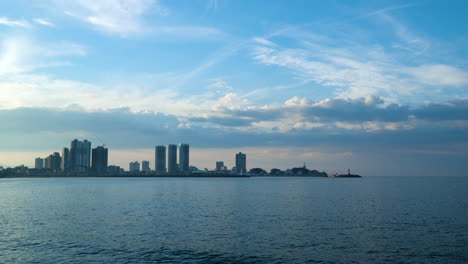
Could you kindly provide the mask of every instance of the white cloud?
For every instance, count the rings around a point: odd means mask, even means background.
[[[145,20],[145,16],[156,13],[160,16],[168,16],[170,11],[157,0],[102,0],[98,1],[90,0],[80,0],[76,1],[62,0],[54,0],[62,8],[64,13],[68,16],[91,25],[97,30],[110,34],[115,34],[123,37],[127,37],[133,35],[152,34],[172,37],[178,39],[205,40],[221,40],[227,35],[219,29],[211,27],[191,25],[168,25],[161,23],[155,24],[151,24]]]
[[[251,103],[246,99],[239,96],[238,94],[234,93],[227,93],[222,97],[217,100],[214,104],[211,109],[216,112],[219,111],[223,111],[221,110],[228,109],[232,110],[234,109],[238,109],[242,106],[245,106]]]
[[[226,81],[221,78],[215,78],[217,79],[212,79],[213,83],[209,85],[208,84],[208,88],[211,88],[216,90],[216,93],[220,93],[225,94],[233,91],[234,90],[232,86],[227,83]]]
[[[300,46],[295,48],[283,48],[278,46],[273,46],[268,43],[257,45],[254,49],[253,56],[255,60],[265,65],[278,66],[292,70],[295,75],[305,81],[313,82],[322,85],[321,89],[328,88],[340,98],[356,98],[377,95],[384,97],[389,101],[396,101],[418,95],[422,90],[434,96],[439,92],[441,88],[446,89],[459,87],[468,84],[468,71],[449,65],[431,62],[414,66],[407,65],[396,55],[380,46],[368,46],[356,43],[350,44],[346,47],[338,47],[325,41],[305,42],[298,39]],[[420,52],[425,48],[412,46],[410,56],[414,56],[415,52]],[[428,85],[434,86],[428,90]]]
[[[61,66],[67,66],[72,64],[65,59],[75,56],[85,56],[89,53],[87,47],[71,42],[41,43],[25,35],[18,35],[4,38],[0,43],[0,91],[15,91],[14,93],[6,92],[0,94],[0,108],[31,107],[66,107],[74,104],[79,105],[87,109],[101,108],[106,109],[118,107],[129,107],[134,111],[140,111],[151,110],[183,116],[198,116],[211,111],[211,107],[219,103],[212,91],[195,95],[182,94],[172,86],[181,80],[180,76],[187,78],[201,70],[212,65],[212,61],[194,72],[184,73],[143,74],[110,76],[99,85],[83,82],[66,80],[48,75],[34,73],[38,69]],[[224,85],[224,89],[228,90],[229,84],[218,83],[218,85]]]
[[[290,69],[297,73],[301,78],[318,83],[324,86],[328,86],[332,89],[337,87],[348,90],[345,95],[354,98],[361,97],[381,91],[392,92],[392,87],[389,78],[380,71],[380,66],[371,62],[362,62],[356,58],[348,58],[338,57],[328,53],[318,53],[304,49],[275,49],[263,46],[260,46],[255,49],[254,58],[261,63],[268,65],[275,65],[285,67]],[[320,52],[324,52],[322,48]]]
[[[134,111],[152,111],[170,114],[185,118],[192,116],[199,116],[214,112],[213,108],[222,107],[234,107],[247,104],[245,100],[234,94],[227,94],[217,98],[204,94],[189,96],[172,89],[164,89],[159,86],[137,83],[123,80],[119,83],[111,82],[105,82],[100,85],[90,83],[61,79],[50,76],[25,72],[10,73],[0,77],[0,91],[14,91],[14,93],[6,92],[0,94],[0,109],[10,109],[18,107],[49,107],[64,108],[77,105],[86,110],[107,109],[127,107]],[[154,83],[163,83],[165,77],[163,76],[145,77]],[[156,78],[162,78],[161,82]]]
[[[53,23],[41,18],[37,18],[33,20],[38,24],[45,26],[51,27],[55,27],[55,23],[54,25]]]
[[[264,38],[258,37],[257,37],[252,40],[258,44],[264,45],[267,46],[277,46],[276,44]]]
[[[422,83],[433,86],[462,86],[468,84],[468,73],[457,68],[449,65],[437,64],[422,65],[415,67],[409,67],[405,69],[405,72],[413,76]]]
[[[122,36],[127,36],[131,34],[140,34],[146,32],[147,30],[143,17],[149,10],[157,12],[161,15],[166,15],[168,10],[154,0],[99,0],[101,1],[87,0],[70,1],[64,0],[57,0],[63,7],[68,8],[64,13],[70,16],[92,25],[97,29],[108,33],[121,35]]]
[[[0,17],[0,25],[3,25],[11,27],[18,27],[27,28],[31,27],[30,23],[24,20],[11,20],[5,17]]]
[[[300,106],[309,105],[311,103],[309,99],[307,98],[300,98],[296,96],[286,101],[285,104],[287,106]]]

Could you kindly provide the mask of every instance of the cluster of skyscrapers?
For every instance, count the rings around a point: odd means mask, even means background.
[[[179,146],[174,144],[170,144],[166,146],[162,145],[155,146],[155,170],[156,174],[163,174],[165,173],[172,174],[189,172],[190,165],[189,156],[189,144],[179,144]],[[179,149],[179,158],[177,163],[177,152]]]
[[[35,158],[35,169],[50,169],[54,171],[61,171],[67,174],[117,175],[119,175],[124,172],[119,166],[108,166],[108,149],[103,146],[99,146],[91,150],[91,142],[87,140],[80,141],[76,139],[71,141],[70,148],[65,147],[62,152],[62,156],[57,152],[55,152],[44,159],[40,158]],[[154,175],[175,175],[179,174],[184,175],[199,169],[190,166],[190,149],[189,144],[178,144],[180,145],[172,144],[155,146],[155,162]],[[150,161],[142,161],[140,171],[140,164],[137,160],[129,163],[129,172],[132,174],[143,174],[148,175],[153,172],[150,168]],[[246,154],[239,152],[236,156],[236,163],[231,172],[237,174],[244,174],[247,172],[246,167]],[[227,173],[228,171],[223,161],[216,161],[216,171]]]
[[[80,141],[76,139],[71,142],[70,148],[65,147],[62,152],[62,156],[57,152],[55,152],[44,159],[40,158],[35,158],[35,168],[38,169],[46,168],[44,169],[60,170],[67,172],[77,173],[92,172],[96,174],[103,174],[106,172],[108,164],[108,149],[103,146],[99,146],[91,150],[91,142],[86,140]]]

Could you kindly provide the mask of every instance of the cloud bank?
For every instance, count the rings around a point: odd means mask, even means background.
[[[70,106],[66,108],[17,108],[0,110],[0,122],[2,126],[0,146],[11,150],[28,149],[36,149],[48,141],[65,142],[77,136],[105,139],[107,144],[116,148],[143,148],[171,142],[188,142],[198,147],[292,146],[318,146],[325,145],[350,148],[378,148],[390,149],[396,146],[420,146],[462,144],[468,142],[468,117],[467,112],[468,100],[451,101],[444,104],[429,104],[413,109],[407,106],[389,105],[384,106],[384,101],[378,97],[345,100],[333,99],[316,102],[309,102],[295,98],[288,100],[283,106],[230,110],[224,109],[221,113],[227,116],[211,116],[190,118],[146,111],[136,112],[126,108],[88,111],[78,106]],[[289,129],[271,129],[261,125],[266,121],[273,122],[273,126],[290,125]],[[316,126],[296,125],[308,122],[321,124]],[[25,140],[11,140],[23,136]]]

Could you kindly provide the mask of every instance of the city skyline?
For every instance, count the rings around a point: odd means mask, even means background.
[[[339,172],[349,168],[364,175],[445,175],[466,176],[465,164],[468,157],[468,69],[467,1],[359,1],[351,3],[346,1],[257,1],[247,4],[241,1],[219,0],[174,1],[160,0],[67,1],[63,0],[18,1],[0,3],[0,165],[5,167],[23,164],[33,167],[35,157],[45,158],[54,152],[64,153],[63,144],[73,137],[86,138],[93,142],[110,147],[109,162],[127,168],[130,160],[155,162],[154,145],[165,142],[191,142],[190,163],[200,167],[213,167],[213,161],[223,160],[232,168],[230,153],[248,153],[249,163],[265,169],[295,167],[305,162],[308,166],[331,172]]]
[[[203,168],[199,168],[190,163],[190,145],[185,143],[162,145],[156,145],[154,148],[154,168],[149,160],[133,161],[129,161],[127,170],[120,164],[113,164],[109,163],[109,149],[105,145],[92,148],[92,142],[86,139],[82,140],[75,139],[70,142],[70,148],[66,147],[62,148],[62,157],[57,151],[44,158],[38,157],[34,158],[34,165],[29,168],[40,169],[50,169],[56,171],[61,171],[67,173],[91,173],[91,175],[106,175],[108,168],[114,169],[114,167],[122,168],[124,171],[131,172],[155,173],[156,175],[173,174],[184,174],[195,170],[204,171],[202,170],[219,171],[232,171],[225,166],[224,161],[215,161],[214,168],[209,166]],[[233,173],[244,174],[248,172],[246,160],[246,155],[240,152],[235,155],[232,170]],[[10,168],[24,165],[24,162],[20,165],[11,166]],[[170,167],[172,169],[165,169]]]

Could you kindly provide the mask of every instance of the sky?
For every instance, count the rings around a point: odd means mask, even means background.
[[[0,166],[33,165],[35,157],[44,157],[69,145],[72,139],[89,139],[94,146],[105,144],[109,149],[109,163],[127,168],[132,160],[149,160],[154,166],[154,146],[172,143],[189,143],[191,147],[191,166],[213,169],[217,160],[224,160],[228,168],[235,165],[235,153],[241,151],[247,154],[247,168],[284,169],[306,164],[308,168],[334,173],[344,173],[349,167],[352,172],[370,176],[411,175],[468,176],[468,71],[468,1],[379,1],[179,0],[18,0],[0,2]]]

